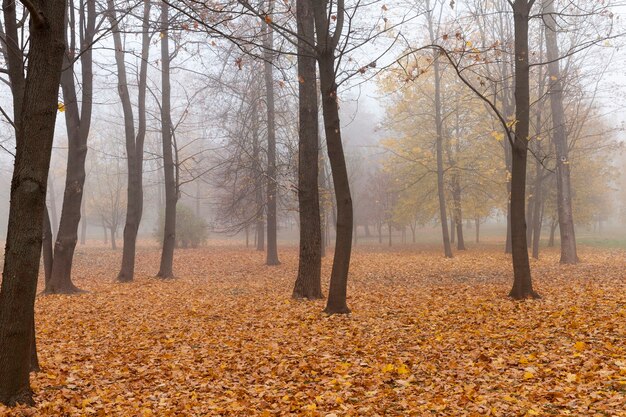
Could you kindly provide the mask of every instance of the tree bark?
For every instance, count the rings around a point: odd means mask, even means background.
[[[298,0],[296,7],[298,34],[299,113],[298,184],[299,218],[299,263],[297,277],[292,294],[293,298],[318,299],[324,298],[321,287],[321,257],[322,239],[318,183],[319,179],[319,146],[317,88],[315,52],[311,46],[314,42],[314,22],[313,11],[310,0]]]
[[[66,26],[69,49],[65,54],[61,81],[65,110],[65,119],[68,138],[68,154],[65,187],[58,233],[56,238],[51,278],[46,287],[44,292],[48,294],[75,293],[80,291],[73,283],[71,277],[74,252],[78,239],[78,228],[81,217],[81,208],[86,175],[85,170],[85,163],[88,149],[87,144],[91,121],[93,97],[93,64],[91,44],[95,34],[96,11],[94,0],[82,0],[79,9],[80,45],[76,45],[76,36],[74,10],[71,3],[68,12],[70,16]],[[74,58],[75,51],[80,51],[82,87],[81,108],[78,102],[75,83]]]
[[[33,400],[29,380],[33,345],[34,321],[34,306],[41,253],[47,182],[57,112],[59,83],[65,46],[63,37],[64,17],[66,4],[63,0],[48,2],[32,0],[33,6],[42,13],[30,16],[29,48],[19,116],[16,120],[16,155],[11,187],[9,212],[2,285],[0,292],[0,403],[11,406],[17,403],[33,404]],[[11,20],[15,24],[15,3],[4,2],[5,23]],[[14,61],[9,60],[9,71],[14,71]]]
[[[169,41],[169,5],[165,2],[161,2],[161,44],[162,82],[161,125],[163,157],[163,164],[165,183],[165,218],[164,233],[160,266],[157,276],[164,279],[173,278],[173,261],[176,238],[176,206],[178,198],[178,193],[175,175],[175,169],[173,157],[172,140],[170,68]]]
[[[352,244],[353,209],[347,170],[343,148],[339,115],[335,65],[335,53],[342,30],[345,10],[343,0],[338,0],[334,32],[331,38],[328,3],[315,1],[313,5],[317,38],[317,58],[319,69],[324,124],[328,154],[333,180],[337,209],[336,234],[335,250],[331,275],[328,298],[325,312],[329,314],[345,314],[350,312],[347,303],[347,282],[350,263]]]
[[[434,96],[436,135],[436,151],[437,173],[437,185],[440,221],[442,230],[442,238],[444,250],[444,254],[446,258],[453,258],[451,246],[450,234],[448,228],[444,185],[443,150],[443,129],[441,94],[441,81],[439,57],[439,51],[435,49],[433,59],[434,81]],[[436,41],[435,37],[432,11],[428,11],[428,26],[430,37],[432,44]]]
[[[546,26],[545,33],[548,74],[550,78],[548,94],[550,98],[553,132],[552,138],[555,147],[556,165],[557,200],[561,252],[560,263],[565,264],[576,264],[578,260],[572,206],[570,166],[563,100],[563,84],[559,66],[559,53],[557,39],[554,4],[553,0],[544,0],[543,4],[544,10],[543,20]]]
[[[529,132],[529,111],[530,105],[529,82],[528,39],[528,23],[531,4],[526,0],[515,0],[513,5],[515,40],[515,85],[516,119],[514,138],[512,151],[511,192],[511,237],[514,279],[513,287],[508,295],[514,299],[539,298],[538,294],[533,290],[526,237],[525,198],[527,155]]]
[[[270,25],[264,23],[265,28],[264,51],[264,69],[266,96],[267,118],[267,191],[266,195],[267,201],[267,209],[266,213],[267,221],[267,242],[266,265],[279,265],[280,263],[278,256],[277,245],[277,181],[276,158],[275,98],[274,93],[273,66],[273,52],[270,51],[273,47],[273,31]],[[269,14],[273,9],[273,4],[274,0],[268,0],[268,8]]]
[[[122,52],[116,54],[120,97],[124,106],[125,129],[125,136],[128,174],[126,219],[123,234],[123,251],[120,271],[117,277],[118,282],[131,282],[134,278],[134,274],[137,236],[143,213],[143,153],[146,130],[146,103],[147,75],[150,40],[150,32],[149,34],[151,0],[144,0],[142,32],[142,45],[139,75],[137,112],[138,120],[138,127],[135,135],[133,112],[127,85],[124,57]],[[118,30],[116,24],[114,30]],[[119,39],[119,30],[117,34]]]

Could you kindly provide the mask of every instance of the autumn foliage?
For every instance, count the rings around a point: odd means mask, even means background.
[[[348,288],[350,316],[328,316],[322,313],[324,302],[293,301],[290,296],[297,269],[297,249],[284,250],[281,266],[265,267],[263,253],[226,246],[181,250],[176,257],[177,280],[165,281],[152,278],[159,254],[157,247],[138,250],[137,280],[129,284],[115,284],[113,272],[121,254],[100,247],[78,250],[74,275],[77,286],[90,292],[83,295],[38,297],[36,305],[38,344],[42,371],[31,377],[37,408],[0,408],[1,416],[327,416],[603,416],[626,416],[626,257],[623,251],[603,252],[582,247],[580,265],[559,266],[557,251],[549,252],[532,266],[542,300],[515,302],[506,297],[512,278],[510,259],[497,248],[485,246],[446,260],[435,250],[414,248],[385,252],[363,247],[354,254]],[[323,277],[330,276],[330,259],[325,258]]]

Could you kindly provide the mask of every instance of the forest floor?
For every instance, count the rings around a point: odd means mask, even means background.
[[[89,293],[71,296],[39,296],[36,303],[39,356],[43,371],[32,376],[36,408],[0,409],[0,415],[57,416],[262,416],[295,415],[326,416],[626,416],[626,251],[586,248],[580,252],[581,264],[574,266],[559,266],[557,251],[549,251],[532,264],[536,290],[544,297],[539,300],[514,302],[506,297],[512,281],[510,259],[497,247],[483,247],[458,254],[454,259],[444,259],[438,250],[423,248],[380,250],[373,247],[357,247],[352,261],[348,303],[353,313],[348,316],[325,316],[323,301],[305,302],[290,299],[297,268],[297,249],[281,249],[281,266],[266,267],[263,254],[234,246],[209,247],[176,251],[176,279],[164,281],[153,278],[158,266],[159,250],[147,247],[138,251],[137,280],[129,284],[114,283],[121,253],[102,248],[79,247],[73,281]],[[331,258],[324,259],[324,281],[329,277]]]

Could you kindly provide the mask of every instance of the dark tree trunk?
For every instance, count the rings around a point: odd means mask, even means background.
[[[563,84],[559,66],[559,58],[554,5],[553,0],[544,0],[544,21],[546,25],[545,33],[548,74],[550,76],[549,87],[553,132],[552,136],[555,148],[556,165],[557,201],[561,252],[560,263],[565,264],[574,264],[578,262],[572,206],[570,170],[570,162],[568,154],[568,145],[565,114],[563,103]]]
[[[58,93],[65,43],[63,37],[65,1],[45,2],[41,0],[32,0],[33,6],[42,13],[30,15],[29,47],[27,61],[27,76],[23,78],[22,56],[17,64],[13,58],[8,61],[9,71],[15,75],[15,65],[19,66],[19,76],[22,88],[18,102],[16,125],[16,154],[11,189],[2,286],[0,290],[0,403],[11,406],[17,403],[33,404],[33,400],[29,380],[32,356],[34,324],[34,307],[42,244],[46,189],[58,102]],[[4,2],[3,7],[5,25],[15,25],[15,2]],[[16,91],[17,86],[13,85],[14,77],[10,75],[12,92]]]
[[[162,81],[161,126],[165,185],[165,224],[160,267],[157,276],[164,279],[173,278],[173,261],[176,238],[176,220],[177,188],[173,155],[170,91],[170,66],[169,43],[169,5],[165,2],[161,2],[161,47]]]
[[[512,154],[511,187],[511,235],[514,281],[512,289],[509,296],[515,299],[538,298],[538,294],[533,290],[526,237],[525,198],[527,154],[529,131],[529,112],[530,104],[529,81],[528,40],[528,25],[530,6],[527,0],[515,0],[513,7],[515,35],[515,85],[516,121]]]
[[[85,163],[88,149],[87,144],[90,128],[93,97],[92,43],[94,38],[96,17],[95,2],[91,0],[82,0],[79,7],[80,45],[76,44],[74,8],[70,7],[68,12],[70,16],[66,28],[69,48],[65,55],[61,81],[65,110],[65,119],[68,137],[68,154],[65,187],[58,233],[56,238],[51,279],[47,284],[44,292],[50,294],[81,292],[72,282],[71,276],[74,252],[78,239],[78,228],[81,217],[81,210],[85,180]],[[80,110],[75,86],[74,55],[76,51],[80,51],[82,86],[81,106]]]
[[[31,354],[30,361],[30,372],[38,372],[42,369],[40,369],[36,344],[36,332],[34,316],[33,314],[32,327],[31,335],[30,356]]]
[[[319,159],[319,145],[316,65],[314,51],[311,46],[314,42],[314,18],[310,0],[299,0],[296,5],[298,32],[299,116],[298,181],[299,221],[300,238],[299,243],[299,263],[297,277],[292,294],[293,298],[318,299],[324,298],[321,287],[321,253],[322,239],[318,183],[319,179],[318,163]]]
[[[335,65],[335,53],[343,25],[344,15],[343,0],[337,0],[337,17],[334,35],[330,35],[330,22],[327,4],[323,2],[313,2],[317,40],[317,58],[319,67],[323,114],[328,154],[333,179],[337,208],[336,235],[335,250],[330,282],[328,299],[325,311],[330,314],[343,314],[351,312],[347,305],[347,284],[351,253],[353,217],[352,201],[347,170],[343,148],[339,115]]]
[[[335,79],[333,51],[323,51],[318,58],[322,96],[324,120],[328,154],[331,167],[337,207],[336,238],[335,248],[328,301],[325,311],[330,314],[341,314],[350,312],[346,302],[347,292],[347,283],[351,254],[353,213],[351,196],[347,171],[342,143],[337,98],[337,87]],[[318,27],[318,44],[320,35]]]
[[[273,47],[273,31],[270,25],[264,24],[265,28],[264,51],[264,68],[266,95],[267,117],[267,210],[267,242],[266,265],[279,265],[280,263],[278,256],[277,245],[277,181],[276,158],[276,139],[275,116],[273,66],[273,54],[271,50]],[[268,0],[268,11],[273,10],[273,0]]]
[[[116,22],[111,0],[109,0],[110,15],[116,49],[116,62],[118,73],[118,92],[122,103],[125,126],[125,142],[127,158],[128,181],[127,186],[127,204],[125,224],[123,234],[123,251],[120,271],[116,279],[121,282],[131,282],[134,278],[134,274],[137,236],[143,212],[143,152],[146,130],[146,102],[147,74],[150,38],[150,18],[151,0],[144,0],[142,32],[142,46],[139,76],[137,109],[138,125],[137,132],[135,132],[133,111],[129,93],[125,62],[119,30]]]

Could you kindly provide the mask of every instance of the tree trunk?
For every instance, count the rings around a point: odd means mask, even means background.
[[[391,223],[388,223],[388,246],[391,247],[392,245],[392,227]]]
[[[555,245],[555,232],[558,225],[558,222],[556,218],[553,218],[551,223],[550,230],[550,234],[549,238],[548,247],[554,247]]]
[[[123,234],[123,247],[121,267],[117,277],[118,282],[131,282],[134,278],[134,274],[137,236],[143,212],[143,151],[146,132],[146,103],[147,75],[150,40],[150,18],[151,0],[144,0],[142,32],[142,45],[139,75],[137,111],[138,121],[137,133],[135,132],[133,112],[128,87],[127,75],[119,29],[115,20],[111,21],[116,49],[116,63],[118,71],[118,92],[122,103],[125,126],[125,140],[128,176],[127,183],[127,204],[125,224]],[[109,8],[112,14],[112,2],[109,0]],[[114,14],[111,15],[111,19],[115,19]]]
[[[337,207],[336,238],[335,248],[328,301],[325,311],[330,314],[341,314],[350,312],[346,302],[347,292],[347,283],[351,254],[353,213],[352,202],[347,171],[342,143],[337,96],[337,86],[335,82],[333,51],[323,51],[318,57],[318,61],[320,73],[320,84],[322,93],[323,111],[328,154],[331,167]],[[318,43],[321,35],[318,27]]]
[[[451,241],[448,228],[445,197],[444,184],[443,151],[443,124],[441,112],[441,87],[440,72],[438,56],[438,51],[436,51],[433,64],[434,72],[435,96],[434,98],[435,102],[436,144],[437,176],[437,185],[439,205],[440,222],[442,229],[442,237],[444,249],[444,254],[446,258],[453,258],[451,246]],[[431,34],[431,40],[435,40],[432,27],[432,20],[429,18],[429,27]]]
[[[450,227],[449,231],[450,235],[450,244],[453,245],[455,244],[456,237],[456,233],[454,217],[451,213],[450,218]]]
[[[0,291],[0,403],[11,406],[17,403],[34,404],[29,383],[32,356],[34,324],[34,307],[41,253],[47,181],[57,112],[59,83],[65,46],[63,35],[65,7],[65,1],[45,2],[41,0],[32,0],[33,6],[42,13],[30,16],[29,47],[27,61],[27,74],[23,82],[23,93],[19,109],[19,117],[15,119],[16,127],[16,153],[10,193],[10,202],[2,284]],[[4,22],[15,24],[15,2],[5,2],[3,6]],[[11,59],[8,64],[10,72],[14,72],[15,65],[23,64],[21,55],[17,64]]]
[[[313,2],[313,6],[317,39],[317,59],[319,68],[323,115],[328,155],[333,179],[337,208],[336,235],[335,250],[330,282],[328,299],[325,312],[329,314],[343,314],[351,312],[347,305],[347,284],[351,253],[353,217],[353,209],[346,163],[343,149],[339,113],[335,67],[335,53],[342,30],[345,10],[343,0],[338,0],[336,5],[337,11],[334,32],[331,38],[330,16],[326,2]]]
[[[530,9],[528,0],[515,0],[513,7],[514,14],[515,46],[515,85],[516,119],[514,139],[512,150],[511,195],[511,235],[514,281],[512,289],[509,296],[515,299],[538,298],[538,294],[533,290],[526,237],[525,198],[527,154],[529,131],[529,111],[530,105],[529,80],[528,43],[528,24]]]
[[[477,216],[475,219],[475,243],[479,243],[480,235],[480,220]]]
[[[544,21],[546,25],[545,33],[548,74],[550,78],[548,92],[550,97],[553,133],[552,137],[555,146],[557,195],[557,205],[559,224],[561,253],[560,262],[564,264],[577,264],[577,253],[572,205],[570,170],[570,163],[568,155],[568,146],[565,115],[563,104],[563,85],[559,67],[559,53],[557,39],[554,4],[552,0],[544,0]]]
[[[165,186],[165,224],[160,266],[157,277],[166,279],[174,277],[173,270],[173,261],[176,238],[176,206],[178,198],[173,155],[171,112],[171,103],[169,39],[168,29],[169,25],[169,5],[165,2],[161,2],[161,44],[162,82],[161,125]]]
[[[275,117],[274,91],[273,68],[273,53],[270,51],[273,47],[273,31],[270,25],[264,24],[265,28],[264,51],[264,68],[266,95],[267,117],[267,189],[266,197],[267,199],[267,242],[266,265],[280,265],[277,249],[277,181],[276,158],[276,140]],[[268,11],[273,10],[273,0],[268,0]]]
[[[68,152],[65,187],[58,233],[56,238],[51,278],[46,287],[44,292],[48,294],[75,293],[80,291],[72,282],[71,276],[74,252],[78,239],[78,228],[81,217],[81,210],[85,180],[85,163],[88,149],[87,144],[91,121],[93,97],[93,65],[91,45],[95,34],[96,12],[94,0],[80,1],[80,45],[76,45],[75,27],[66,28],[69,38],[68,42],[69,48],[64,59],[64,70],[61,76],[61,81],[65,110],[65,117],[68,139]],[[74,57],[75,51],[80,51],[81,73],[82,81],[81,89],[82,93],[80,110],[77,96],[75,82]],[[68,11],[72,17],[67,24],[74,24],[74,10],[71,6]]]
[[[31,336],[30,355],[31,353],[30,362],[30,372],[40,372],[40,368],[36,344],[36,332],[34,316],[33,314],[32,327]]]
[[[534,211],[533,216],[533,221],[532,226],[533,230],[532,239],[532,257],[539,260],[539,248],[542,223],[542,215],[544,202],[543,199],[543,168],[540,161],[536,160],[536,175],[534,187],[534,196],[535,202],[533,208]]]
[[[111,248],[112,250],[116,250],[117,249],[116,242],[116,231],[114,227],[111,227],[110,230],[110,234]]]
[[[292,294],[292,298],[319,299],[323,298],[321,283],[321,255],[322,239],[318,183],[319,179],[319,145],[316,64],[313,50],[310,45],[314,45],[314,18],[310,0],[299,0],[296,4],[297,21],[299,38],[298,44],[299,114],[298,182],[299,221],[299,260],[297,277]]]

